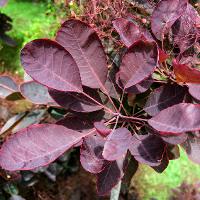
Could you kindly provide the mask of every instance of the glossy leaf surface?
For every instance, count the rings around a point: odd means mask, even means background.
[[[20,131],[15,135],[8,139],[3,145],[0,152],[0,166],[5,169],[10,171],[23,170],[28,170],[36,168],[42,166],[46,165],[53,161],[67,150],[80,141],[84,134],[79,133],[79,132],[68,129],[62,126],[50,124],[45,124],[41,125],[34,125]]]
[[[153,33],[158,40],[162,40],[164,39],[164,35],[167,34],[169,30],[176,20],[183,14],[186,9],[187,5],[187,0],[161,0],[157,5],[154,10],[152,14],[151,21],[151,29]]]
[[[148,121],[149,124],[155,129],[162,132],[167,132],[180,133],[189,131],[193,131],[200,130],[200,106],[198,105],[193,104],[189,103],[180,103],[163,110],[158,114],[149,120]]]
[[[154,70],[157,65],[158,61],[158,51],[157,46],[155,42],[149,42],[140,40],[132,45],[128,50],[124,56],[121,63],[120,70],[118,73],[119,78],[122,84],[125,89],[126,90],[135,85],[148,78],[149,76]]]
[[[35,80],[40,83],[51,88],[63,91],[80,92],[82,91],[82,87],[79,70],[76,63],[72,57],[64,47],[53,41],[46,39],[39,39],[28,43],[24,47],[21,52],[21,62],[27,74],[31,76]]]
[[[63,23],[61,27],[57,33],[56,40],[64,47],[68,50],[75,60],[77,64],[80,71],[81,78],[83,85],[93,88],[102,88],[106,80],[107,76],[107,70],[108,72],[107,66],[106,55],[105,55],[103,47],[97,34],[90,26],[80,21],[75,19],[71,19]]]

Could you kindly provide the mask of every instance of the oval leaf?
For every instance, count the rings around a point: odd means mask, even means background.
[[[52,98],[50,96],[48,92],[48,88],[34,81],[28,81],[30,82],[26,82],[20,85],[20,90],[23,96],[29,100],[30,101],[36,104],[45,104],[52,103],[54,102]]]
[[[101,136],[93,136],[95,135],[84,138],[83,143],[81,147],[80,154],[80,161],[84,169],[90,172],[95,174],[100,172],[104,169],[106,162],[102,155],[103,148],[105,141]]]
[[[134,23],[129,20],[121,18],[117,18],[117,19],[113,21],[113,25],[116,30],[120,36],[121,39],[124,44],[129,48],[132,44],[141,39],[153,40],[153,39],[150,33],[145,29],[141,27],[140,27]]]
[[[128,50],[124,56],[121,63],[120,70],[117,75],[119,78],[122,84],[125,89],[126,90],[135,85],[148,78],[149,76],[154,70],[158,63],[158,50],[157,46],[155,42],[149,42],[140,40],[132,45]]]
[[[186,92],[186,88],[182,87],[178,85],[164,85],[155,90],[150,94],[146,103],[144,109],[149,115],[154,116],[160,112],[162,110],[173,105],[183,102]]]
[[[136,135],[138,136],[133,135],[132,139],[132,143],[129,149],[131,153],[138,162],[148,164],[146,165],[153,166],[158,166],[161,164],[165,150],[165,144],[160,137],[159,137],[155,135]]]
[[[83,22],[75,19],[71,19],[63,23],[61,27],[57,33],[56,40],[71,53],[77,64],[80,71],[81,78],[83,85],[93,88],[103,88],[106,80],[108,71],[106,57],[103,47],[99,38],[96,32],[89,26]]]
[[[39,39],[31,42],[25,45],[21,52],[21,61],[27,74],[31,76],[35,80],[40,83],[48,87],[62,91],[80,92],[82,91],[82,87],[79,70],[76,63],[72,57],[64,47],[53,41],[46,39]]]
[[[131,140],[132,136],[129,130],[125,128],[118,128],[110,133],[106,140],[103,151],[103,157],[107,160],[113,161],[121,158],[125,155],[131,143]]]
[[[36,168],[42,166],[46,165],[53,161],[74,145],[79,142],[84,135],[76,131],[71,130],[59,125],[49,124],[44,124],[42,125],[34,125],[22,130],[15,135],[8,139],[3,145],[0,152],[0,166],[4,169],[11,171],[22,170],[28,170]]]
[[[108,195],[113,187],[118,184],[118,183],[120,180],[124,175],[124,167],[125,163],[124,159],[122,159],[108,163],[105,167],[101,172],[97,174],[97,185],[98,195],[102,196],[104,195]]]
[[[158,114],[154,117],[149,120],[148,121],[148,122],[152,127],[158,131],[163,132],[180,133],[184,132],[200,130],[200,105],[198,105],[187,103],[181,103],[176,105],[175,105],[163,110]]]
[[[189,92],[195,99],[200,100],[200,84],[187,84],[188,88],[189,88]]]
[[[176,21],[172,27],[173,35],[174,39],[174,43],[179,47],[181,53],[185,51],[191,47],[195,42],[197,42],[198,35],[199,29],[198,31],[198,27],[200,24],[200,17],[198,13],[193,6],[189,4],[188,3],[187,8],[182,16]]]
[[[164,35],[168,33],[169,31],[169,30],[174,23],[185,11],[187,7],[187,4],[188,0],[161,0],[157,5],[154,10],[152,14],[151,21],[151,28],[153,33],[158,40],[162,40],[164,39]]]
[[[15,83],[13,79],[7,76],[0,76],[0,98],[6,99],[4,98],[6,98],[12,94],[18,92],[18,87],[16,83]]]

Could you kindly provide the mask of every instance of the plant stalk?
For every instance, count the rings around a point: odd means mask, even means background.
[[[118,200],[119,198],[121,187],[121,181],[119,181],[119,182],[111,191],[110,200]]]

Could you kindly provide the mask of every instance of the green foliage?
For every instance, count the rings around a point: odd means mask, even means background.
[[[50,9],[51,4],[49,3],[40,2],[24,1],[10,0],[6,7],[2,8],[1,11],[13,19],[13,29],[8,33],[17,43],[17,47],[13,48],[0,43],[0,72],[3,72],[7,70],[12,71],[18,74],[22,75],[23,71],[20,64],[19,56],[20,50],[24,44],[34,39],[42,37],[43,38],[50,37],[50,38],[54,37],[55,31],[60,23],[59,21],[59,17],[61,18],[65,13],[60,13],[55,9]],[[56,12],[57,17],[54,16]]]

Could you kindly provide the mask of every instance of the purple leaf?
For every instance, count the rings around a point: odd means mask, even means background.
[[[200,100],[200,84],[187,84],[188,88],[189,88],[189,92],[195,99]]]
[[[70,109],[76,112],[93,112],[99,110],[101,110],[103,107],[99,105],[87,97],[83,94],[76,93],[70,92],[65,92],[49,89],[49,93],[56,103],[66,109]],[[84,88],[84,92],[97,101],[97,102],[101,103],[101,99],[97,91],[94,90],[89,88]]]
[[[168,84],[160,87],[152,92],[149,96],[145,105],[144,109],[149,115],[154,116],[160,112],[162,110],[173,105],[183,102],[186,92],[186,88],[182,87],[178,85],[177,84],[173,85]]]
[[[133,86],[143,81],[143,80],[148,78],[149,76],[154,70],[158,63],[158,50],[157,46],[155,42],[149,42],[140,40],[132,45],[128,50],[124,56],[121,63],[120,70],[117,75],[119,78],[122,84],[125,89],[126,90],[130,89]]]
[[[161,0],[157,5],[154,10],[152,14],[151,21],[151,28],[153,33],[158,40],[163,40],[165,35],[168,33],[171,27],[174,23],[185,11],[187,7],[187,4],[188,0]]]
[[[72,147],[81,140],[85,136],[89,134],[87,133],[83,134],[76,131],[71,130],[59,125],[49,124],[45,124],[41,125],[34,125],[20,131],[15,135],[8,139],[3,145],[0,152],[0,166],[4,169],[11,171],[22,170],[28,170],[32,169],[49,164],[51,162],[52,162],[61,155],[67,150]]]
[[[105,166],[104,170],[97,174],[97,187],[98,195],[102,196],[105,195],[109,194],[112,188],[116,185],[117,185],[120,180],[124,175],[124,159],[120,159],[122,160],[119,160],[111,162]]]
[[[117,67],[112,67],[109,71],[107,81],[106,79],[105,87],[108,92],[108,93],[111,97],[116,99],[118,100],[120,99],[120,95],[122,92],[121,88],[120,88],[116,82],[116,75],[119,70]]]
[[[0,98],[6,99],[4,98],[6,98],[12,94],[18,92],[18,87],[16,83],[15,84],[14,80],[7,76],[0,76]]]
[[[166,151],[163,156],[163,158],[160,164],[161,165],[155,166],[151,166],[157,173],[161,173],[168,167],[169,161],[168,157],[166,153]]]
[[[113,21],[113,25],[116,30],[120,36],[121,39],[124,44],[129,48],[132,44],[141,39],[146,39],[150,41],[154,40],[153,39],[150,33],[145,29],[141,27],[140,27],[134,23],[129,20],[121,18],[117,18],[117,19]]]
[[[175,145],[184,143],[187,139],[188,135],[184,133],[182,133],[178,135],[174,135],[162,136],[161,137],[163,140],[164,141],[170,144],[171,144]]]
[[[200,107],[199,105],[195,105],[191,103],[180,103],[163,110],[158,114],[154,117],[149,120],[148,121],[149,125],[150,125],[155,129],[158,131],[163,132],[181,133],[184,132],[200,130]]]
[[[139,94],[147,91],[153,83],[154,81],[151,77],[150,75],[150,77],[145,80],[144,80],[141,82],[127,89],[126,92],[135,94]]]
[[[108,136],[111,132],[112,130],[105,126],[106,125],[102,122],[96,122],[95,121],[94,126],[98,133],[104,137]]]
[[[93,129],[94,128],[93,123],[92,121],[86,118],[76,115],[67,115],[65,118],[60,120],[56,122],[57,125],[61,125],[69,129],[70,129],[81,132],[87,132]]]
[[[23,96],[29,100],[30,101],[36,104],[44,104],[55,103],[51,97],[50,96],[48,92],[48,88],[34,81],[28,81],[30,82],[26,82],[20,85],[20,90]]]
[[[174,42],[179,48],[181,53],[190,48],[197,40],[199,36],[198,34],[200,33],[198,29],[198,25],[200,25],[200,18],[198,13],[193,6],[189,4],[188,3],[187,8],[181,17],[176,21],[172,27],[172,29],[174,36]]]
[[[132,140],[132,144],[129,148],[129,149],[131,153],[138,162],[146,164],[150,166],[159,166],[161,163],[165,150],[165,144],[161,138],[155,135],[137,135],[137,137],[134,135],[133,134]]]
[[[80,161],[84,169],[90,172],[91,173],[95,173],[93,174],[99,173],[104,169],[106,162],[102,155],[103,148],[105,141],[101,136],[96,135],[90,135],[92,136],[85,137],[82,144],[80,152]]]
[[[82,87],[79,70],[76,63],[72,57],[64,47],[53,41],[46,39],[39,39],[31,42],[25,45],[21,52],[21,61],[24,68],[28,75],[30,75],[33,79],[42,84],[48,87],[59,90],[63,91],[80,92],[82,91]]]
[[[194,162],[200,164],[200,155],[199,157],[200,151],[200,138],[195,137],[191,136],[189,137],[188,137],[187,141],[181,145],[185,150],[189,158],[190,159]]]
[[[106,140],[103,151],[103,156],[106,160],[113,161],[121,158],[125,156],[128,149],[131,143],[131,140],[132,136],[129,130],[125,128],[118,128],[110,133]]]
[[[80,21],[75,19],[71,19],[63,23],[61,27],[57,33],[56,40],[71,53],[77,64],[80,71],[81,80],[83,85],[93,88],[103,88],[106,80],[108,71],[106,57],[103,47],[99,38],[96,32],[88,25]]]

